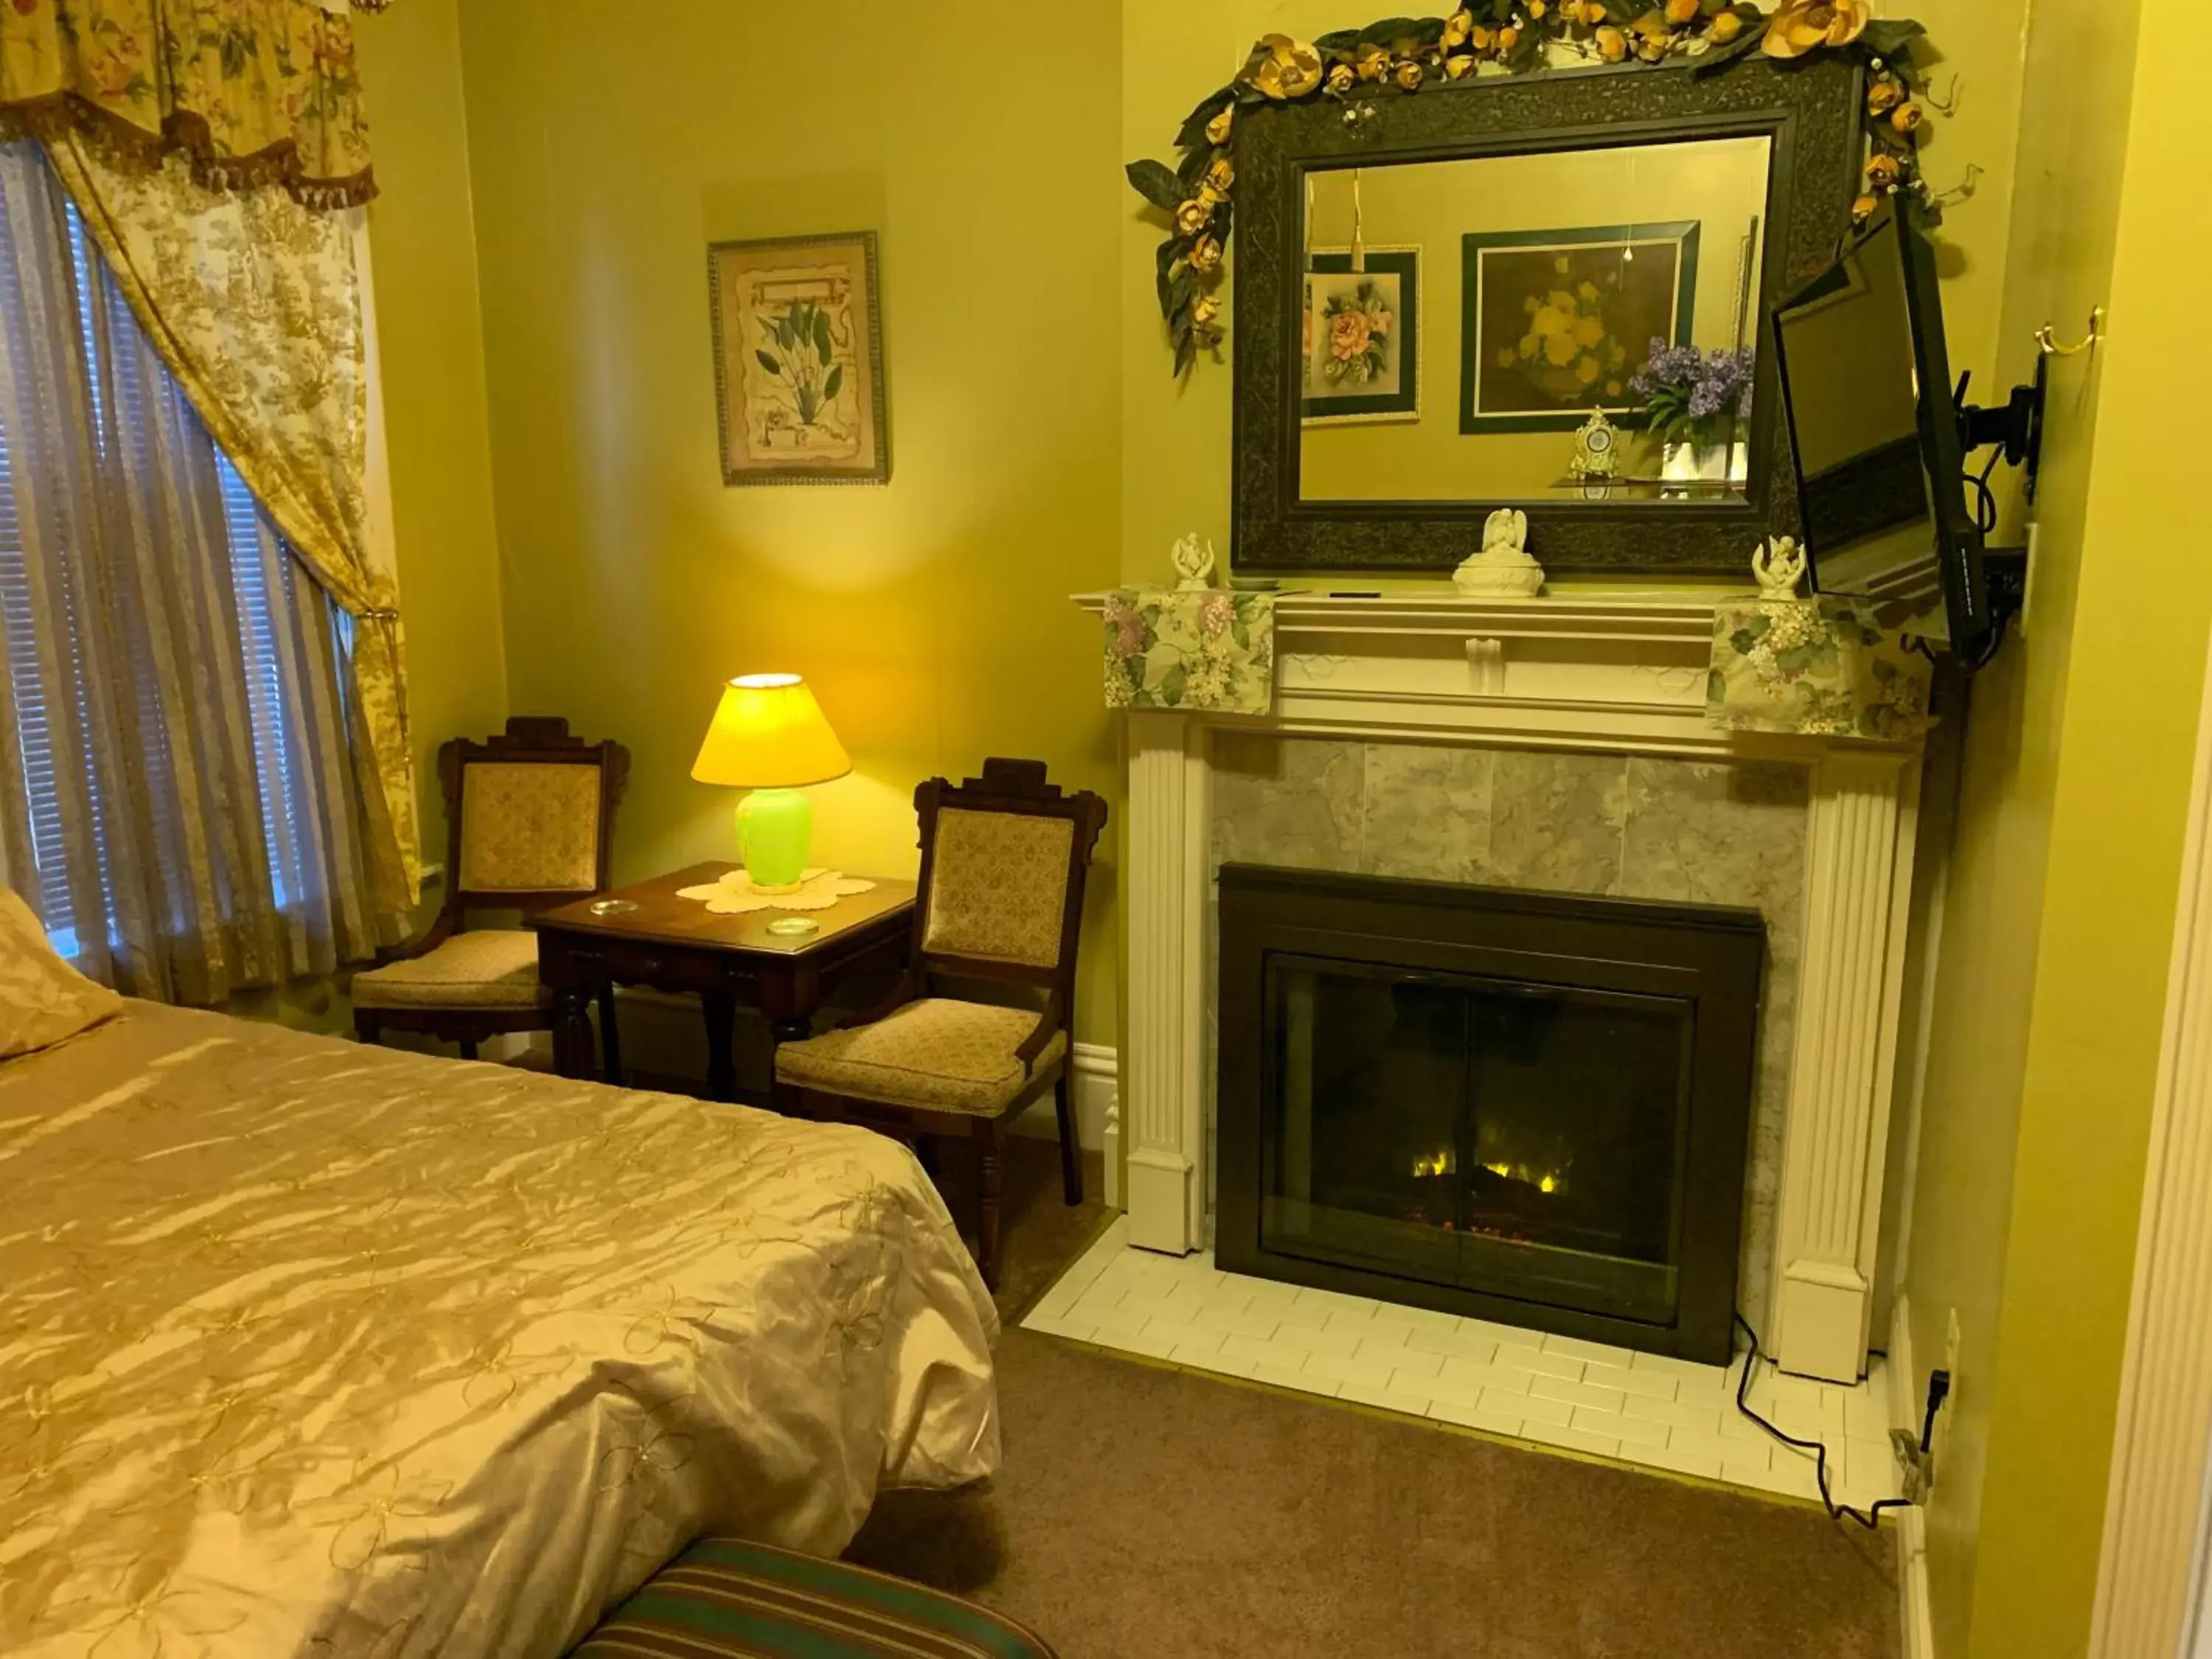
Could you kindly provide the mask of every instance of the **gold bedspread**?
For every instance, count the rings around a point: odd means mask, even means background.
[[[830,1553],[846,1544],[882,1485],[952,1486],[991,1474],[999,1458],[992,1304],[939,1198],[906,1149],[865,1131],[311,1038],[275,1028],[133,1003],[118,1019],[54,1049],[0,1065],[0,1653],[31,1657],[557,1655],[674,1552],[708,1528]]]

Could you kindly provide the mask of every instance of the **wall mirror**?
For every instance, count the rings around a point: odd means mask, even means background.
[[[1480,545],[1483,520],[1504,504],[1528,511],[1531,550],[1550,571],[1737,572],[1759,538],[1798,531],[1796,492],[1767,321],[1768,307],[1824,266],[1847,228],[1862,157],[1859,66],[1834,57],[1784,65],[1752,60],[1704,78],[1685,68],[1573,70],[1425,86],[1416,96],[1261,108],[1249,116],[1239,143],[1240,247],[1236,319],[1236,562],[1248,570],[1449,569]]]

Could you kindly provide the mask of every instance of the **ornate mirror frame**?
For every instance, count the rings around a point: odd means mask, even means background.
[[[1740,574],[1749,549],[1771,534],[1799,534],[1797,490],[1765,307],[1820,272],[1849,229],[1863,162],[1864,64],[1854,55],[1824,53],[1787,63],[1753,57],[1702,76],[1686,65],[1554,70],[1540,75],[1431,82],[1413,94],[1261,105],[1241,112],[1237,139],[1238,247],[1235,324],[1233,561],[1241,571],[1449,571],[1480,548],[1484,520],[1501,505],[1527,511],[1530,550],[1550,573]],[[1331,168],[1752,136],[1771,138],[1748,488],[1742,498],[1718,502],[1302,501],[1297,495],[1302,428],[1298,328],[1306,175]],[[1569,448],[1563,434],[1560,471],[1565,476]]]

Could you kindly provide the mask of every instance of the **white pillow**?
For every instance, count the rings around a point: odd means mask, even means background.
[[[33,1052],[69,1038],[121,1010],[124,999],[76,972],[57,955],[26,902],[11,890],[0,886],[0,1060]]]

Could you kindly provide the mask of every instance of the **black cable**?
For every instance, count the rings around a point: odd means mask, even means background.
[[[1827,1449],[1822,1442],[1791,1436],[1749,1407],[1747,1397],[1753,1371],[1763,1356],[1758,1334],[1739,1310],[1733,1317],[1752,1345],[1735,1391],[1737,1410],[1783,1444],[1816,1454],[1816,1481],[1820,1498],[1832,1521],[1847,1518],[1872,1531],[1879,1528],[1879,1516],[1884,1510],[1911,1508],[1908,1501],[1899,1498],[1879,1499],[1864,1512],[1838,1503],[1831,1495]]]

